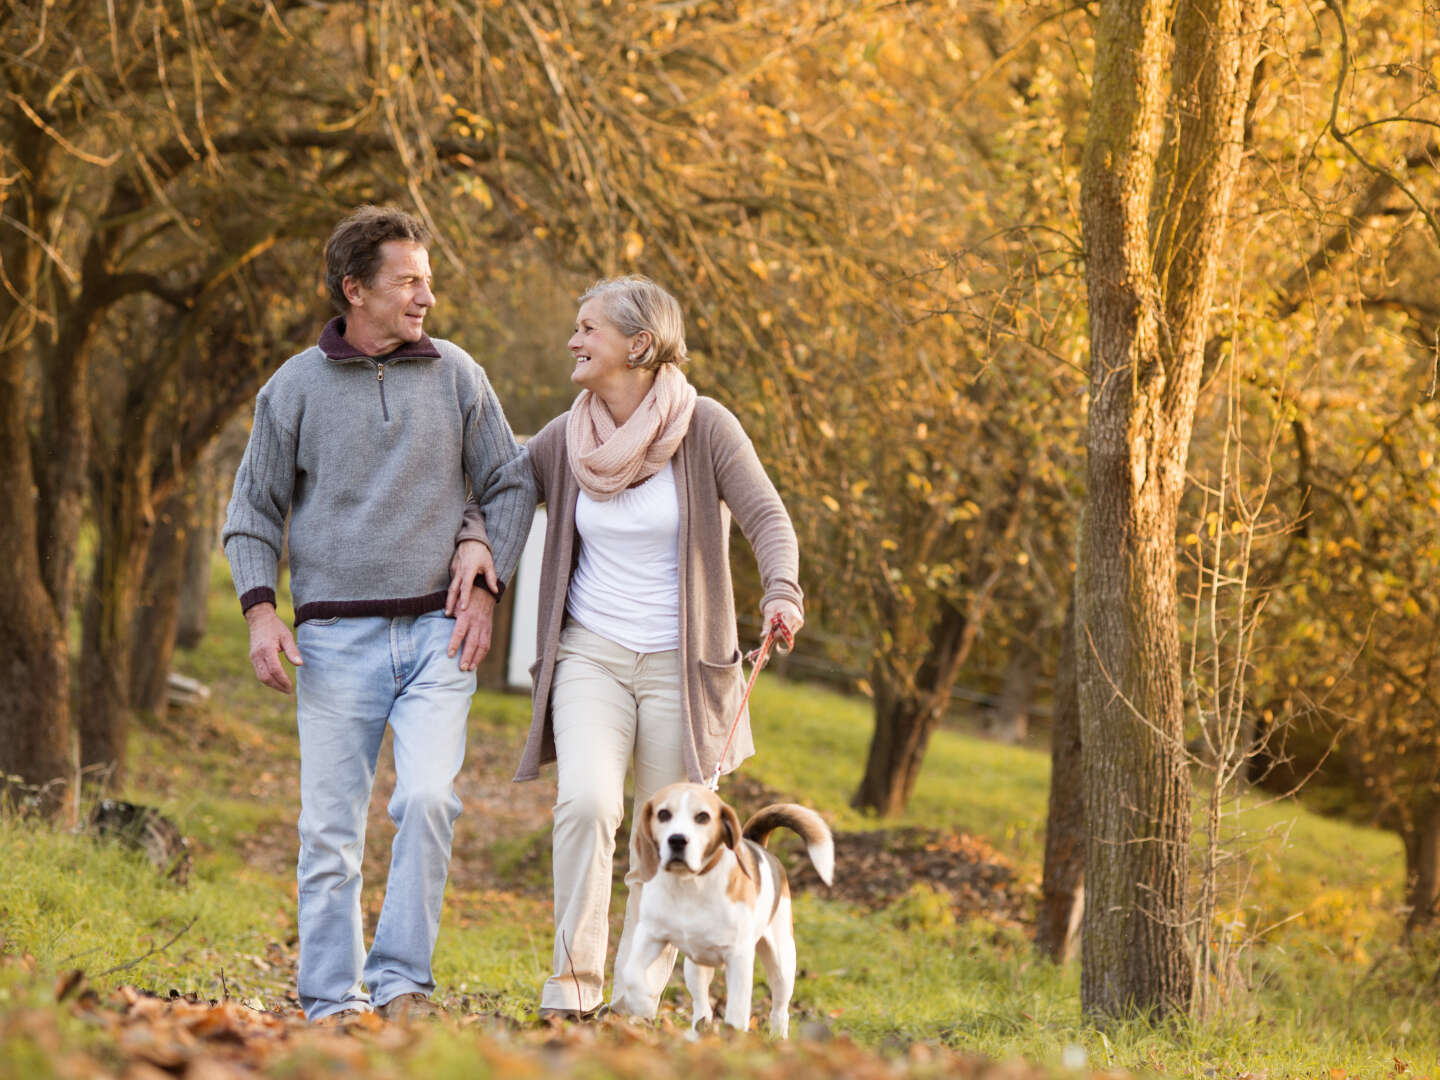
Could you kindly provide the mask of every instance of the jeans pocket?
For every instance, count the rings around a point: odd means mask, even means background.
[[[743,662],[742,652],[736,647],[730,659],[720,662],[709,661],[702,659],[698,660],[701,700],[706,714],[705,719],[707,728],[711,734],[726,736],[735,720],[744,691]]]
[[[302,625],[314,628],[320,628],[334,625],[339,622],[340,616],[333,616],[335,617],[312,619],[307,619]]]

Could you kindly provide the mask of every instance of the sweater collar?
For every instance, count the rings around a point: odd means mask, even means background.
[[[344,338],[345,321],[343,316],[337,316],[329,321],[323,329],[318,342],[319,346],[328,359],[335,362],[344,362],[359,359],[383,359],[379,357],[369,357]],[[422,335],[417,342],[402,344],[382,358],[388,361],[409,358],[440,358],[441,354],[428,336]]]

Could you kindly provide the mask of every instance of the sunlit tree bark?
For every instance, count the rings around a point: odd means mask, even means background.
[[[1081,184],[1091,345],[1085,505],[1076,578],[1076,648],[1088,841],[1085,855],[1086,901],[1082,946],[1082,1009],[1096,1019],[1185,1013],[1192,982],[1185,933],[1190,791],[1183,740],[1184,717],[1175,558],[1176,523],[1197,399],[1217,264],[1223,254],[1227,213],[1239,165],[1243,119],[1256,56],[1258,4],[1245,0],[1130,0],[1103,4],[1097,29],[1095,72]]]

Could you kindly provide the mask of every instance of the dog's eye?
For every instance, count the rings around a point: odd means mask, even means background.
[[[708,823],[712,816],[707,812],[701,811],[695,815],[695,822],[702,825]]]
[[[661,822],[666,822],[670,820],[672,815],[668,809],[661,809],[656,814],[657,819]]]

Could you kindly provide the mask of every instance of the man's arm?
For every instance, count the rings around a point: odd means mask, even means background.
[[[528,536],[535,505],[535,485],[531,468],[506,421],[501,406],[481,367],[474,367],[476,400],[466,417],[464,461],[474,503],[482,518],[478,531],[472,528],[469,506],[451,569],[456,622],[448,648],[449,656],[459,652],[461,670],[471,670],[487,654],[492,636],[494,607],[516,567]],[[484,571],[487,589],[471,590],[477,574]],[[464,538],[476,539],[485,534],[489,550],[481,551],[478,544],[464,542]]]
[[[526,542],[536,503],[535,481],[529,463],[506,421],[501,405],[482,370],[476,366],[479,399],[467,420],[464,453],[465,467],[474,498],[483,514],[499,583],[507,583],[513,575]]]
[[[294,488],[295,439],[273,416],[263,393],[257,402],[254,424],[235,482],[222,537],[237,592],[250,630],[250,657],[257,677],[262,683],[286,694],[294,687],[280,660],[281,654],[298,666],[302,661],[292,633],[275,612],[275,586],[278,562],[284,541],[284,525]]]

